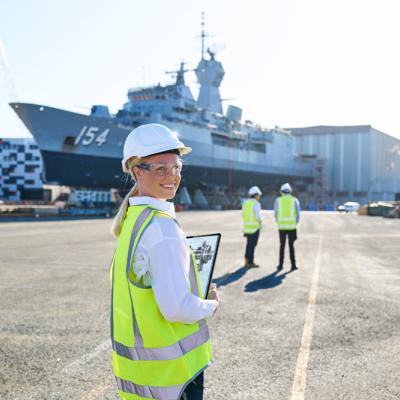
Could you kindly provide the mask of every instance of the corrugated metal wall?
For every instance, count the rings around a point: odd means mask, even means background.
[[[314,156],[327,160],[326,179],[328,194],[336,201],[356,200],[366,202],[370,200],[393,200],[396,193],[400,192],[400,141],[369,126],[353,126],[349,127],[321,126],[322,127],[298,128],[291,129],[294,135],[294,150],[295,154],[306,156]],[[398,153],[394,150],[398,146]]]
[[[400,193],[400,140],[399,140],[372,128],[371,133],[371,155],[370,194],[373,199],[383,199],[390,200],[394,193]]]

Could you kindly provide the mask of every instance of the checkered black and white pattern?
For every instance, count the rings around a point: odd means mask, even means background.
[[[37,145],[34,139],[26,138],[0,138],[0,199],[15,201],[21,200],[21,192],[25,190],[39,190],[43,188],[43,182],[42,178],[43,166],[42,158]]]

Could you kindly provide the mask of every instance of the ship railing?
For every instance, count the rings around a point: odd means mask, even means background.
[[[272,142],[273,140],[273,136],[274,136],[272,132],[249,132],[249,140],[253,142],[265,143],[266,142]]]

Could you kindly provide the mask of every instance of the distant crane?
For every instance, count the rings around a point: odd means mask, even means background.
[[[5,47],[0,39],[0,75],[1,79],[4,83],[5,91],[6,89],[7,97],[9,102],[14,102],[18,100],[17,90],[13,82],[12,76],[10,70],[10,65],[6,54]]]
[[[18,97],[17,92],[11,72],[10,64],[8,60],[4,44],[0,41],[0,92],[2,91],[1,88],[4,87],[6,95],[1,97],[5,98],[7,103],[14,102],[18,102]],[[26,137],[27,133],[26,129],[19,118],[17,118],[15,123],[16,127],[16,133],[20,134],[21,136]],[[4,106],[0,102],[0,107]],[[2,80],[4,84],[2,86]],[[28,135],[31,136],[30,132]],[[15,115],[12,116],[15,118]]]

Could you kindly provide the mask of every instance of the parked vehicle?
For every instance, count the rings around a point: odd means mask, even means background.
[[[337,211],[342,212],[347,212],[345,213],[353,212],[357,212],[360,207],[360,203],[356,202],[352,202],[350,201],[342,204],[337,207]]]

